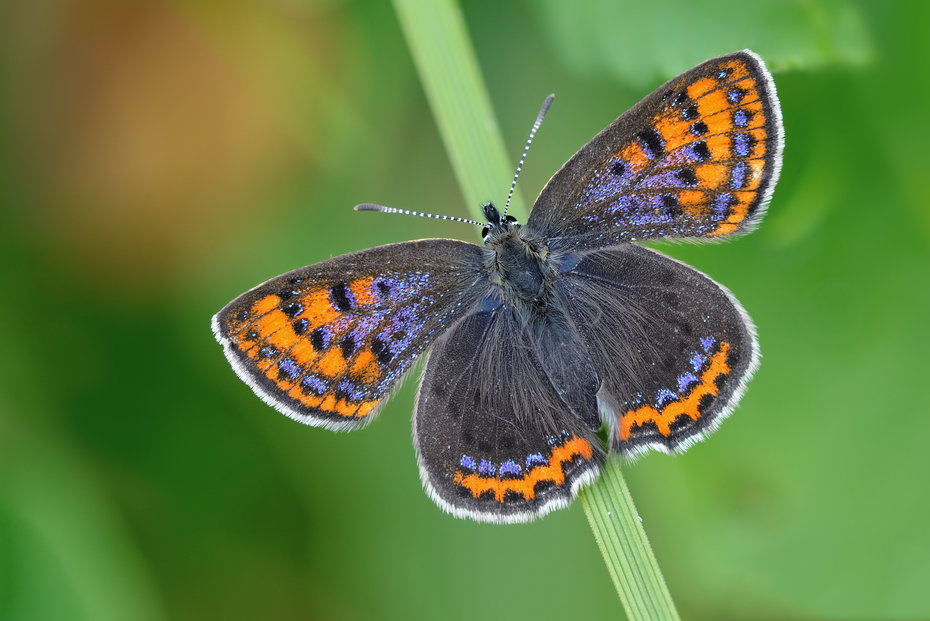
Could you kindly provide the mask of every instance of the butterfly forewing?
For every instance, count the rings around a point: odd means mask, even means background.
[[[609,414],[613,447],[628,456],[652,448],[667,452],[684,449],[710,431],[732,410],[757,364],[758,352],[754,328],[740,305],[726,289],[698,271],[652,250],[629,244],[585,256],[559,283],[573,300],[569,310],[601,379],[601,409]]]
[[[594,249],[640,239],[669,238],[713,238],[748,230],[760,219],[779,173],[783,134],[780,110],[771,78],[762,61],[752,52],[744,51],[710,60],[668,82],[621,116],[585,146],[556,173],[539,196],[526,227],[549,242],[551,248],[563,250]]]
[[[214,330],[236,372],[261,398],[286,415],[303,423],[339,430],[354,429],[370,422],[382,401],[422,351],[481,295],[482,248],[455,240],[424,240],[380,247],[345,255],[279,276],[234,299],[214,317]]]

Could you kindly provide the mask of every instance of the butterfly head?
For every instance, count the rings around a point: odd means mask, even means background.
[[[482,230],[482,238],[486,244],[493,239],[495,239],[519,229],[521,225],[513,216],[506,215],[502,215],[493,203],[488,202],[482,206],[483,212],[488,223]]]

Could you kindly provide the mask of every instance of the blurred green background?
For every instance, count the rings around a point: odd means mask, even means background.
[[[443,515],[421,491],[409,432],[414,382],[408,383],[371,428],[346,436],[301,426],[267,408],[233,375],[208,329],[210,315],[237,294],[272,275],[358,248],[425,236],[478,237],[462,224],[352,212],[351,205],[367,201],[454,215],[468,215],[391,6],[387,2],[43,0],[0,7],[0,317],[3,366],[0,375],[0,619],[621,619],[623,614],[579,505],[524,526],[484,526]],[[715,436],[679,458],[651,454],[626,470],[628,480],[672,593],[685,618],[930,618],[930,490],[927,321],[930,313],[930,204],[927,200],[930,2],[530,2],[511,3],[465,2],[462,8],[513,160],[544,94],[558,94],[522,177],[523,194],[532,197],[554,170],[599,129],[666,79],[713,55],[748,47],[760,53],[774,71],[788,132],[783,175],[761,229],[730,244],[663,248],[728,285],[758,325],[764,359],[741,407]]]

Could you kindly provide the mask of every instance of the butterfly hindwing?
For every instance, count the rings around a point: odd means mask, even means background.
[[[565,275],[560,284],[574,302],[568,309],[582,336],[601,381],[600,402],[612,428],[612,447],[626,455],[635,455],[651,447],[666,452],[681,451],[713,430],[736,404],[759,360],[754,328],[742,307],[726,289],[698,271],[656,252],[629,243],[616,248],[587,255]]]
[[[526,228],[550,243],[551,248],[565,250],[595,249],[633,240],[660,238],[713,238],[751,229],[761,217],[780,170],[783,132],[780,109],[770,74],[759,57],[747,50],[707,61],[663,85],[613,122],[579,151],[552,178],[538,197]]]
[[[483,288],[477,284],[483,268],[482,248],[454,240],[435,239],[393,244],[337,257],[276,277],[233,300],[213,318],[213,330],[237,374],[265,401],[294,420],[336,430],[352,430],[370,421],[385,398],[421,352],[458,317]]]
[[[596,432],[600,426],[596,402],[597,380],[578,338],[561,322],[524,324],[511,309],[502,307],[469,315],[438,340],[431,351],[418,396],[414,419],[415,437],[421,474],[426,491],[443,509],[457,516],[498,523],[527,521],[568,504],[580,486],[594,480],[604,457]]]

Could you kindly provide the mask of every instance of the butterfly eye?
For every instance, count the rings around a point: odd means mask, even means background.
[[[481,235],[483,239],[487,238],[490,232],[490,227],[485,226],[487,227],[483,227]]]
[[[514,216],[507,215],[504,219],[506,223],[512,223],[517,222],[517,220]]]

